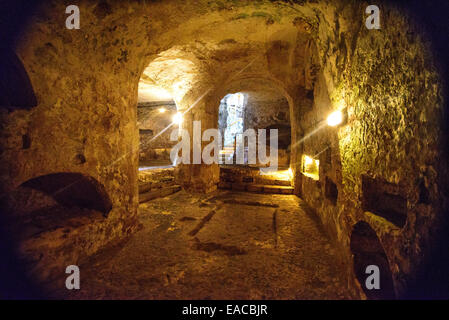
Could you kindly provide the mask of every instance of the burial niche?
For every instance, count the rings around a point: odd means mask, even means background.
[[[368,299],[380,300],[387,299],[394,299],[395,297],[394,288],[390,269],[388,259],[378,237],[375,232],[368,223],[361,221],[354,225],[351,235],[350,242],[350,248],[353,255],[354,270],[355,275]],[[368,276],[367,269],[370,265],[378,266],[380,273],[380,289],[368,289],[365,282]]]

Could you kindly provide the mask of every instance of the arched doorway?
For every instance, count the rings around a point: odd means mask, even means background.
[[[291,119],[289,102],[282,92],[270,81],[266,79],[252,78],[237,81],[228,86],[228,93],[221,99],[220,104],[218,118],[218,127],[223,138],[223,149],[221,153],[221,160],[220,164],[236,164],[235,153],[236,152],[235,145],[240,135],[250,130],[254,130],[256,135],[262,130],[266,132],[266,141],[264,141],[268,152],[270,145],[270,132],[277,130],[278,137],[277,142],[277,158],[278,156],[277,168],[281,170],[288,170],[290,166],[291,132],[291,127],[290,123]],[[248,162],[247,156],[247,152],[245,152],[245,162],[238,164],[259,167],[267,165],[266,163],[261,163],[261,159],[257,158],[255,163]],[[245,142],[245,151],[248,147],[249,142]],[[257,142],[258,146],[262,142],[258,138]],[[234,159],[229,159],[234,156]]]
[[[222,91],[226,92],[220,102],[218,117],[218,127],[223,139],[223,147],[221,151],[219,160],[220,168],[220,188],[261,193],[275,193],[292,194],[294,189],[291,185],[292,175],[292,169],[290,168],[292,139],[290,103],[285,94],[273,81],[265,78],[242,78],[231,83]],[[277,139],[273,136],[276,144],[272,145],[271,135],[277,132]]]

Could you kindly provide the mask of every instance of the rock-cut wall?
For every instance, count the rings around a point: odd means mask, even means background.
[[[345,121],[341,127],[333,128],[325,126],[305,141],[297,153],[314,156],[320,161],[319,182],[305,176],[301,179],[302,195],[316,210],[326,228],[340,246],[349,267],[348,273],[357,272],[354,260],[358,252],[352,251],[350,246],[355,224],[365,221],[378,237],[388,260],[383,266],[387,273],[391,272],[396,297],[420,297],[443,296],[448,288],[441,284],[448,250],[443,230],[447,222],[447,189],[446,185],[447,171],[443,142],[445,134],[442,122],[447,99],[444,95],[444,84],[438,69],[438,64],[423,25],[419,25],[405,8],[385,4],[381,6],[382,26],[380,30],[368,30],[361,19],[358,25],[350,17],[363,7],[347,8],[319,26],[317,44],[321,65],[321,69],[314,87],[314,102],[311,110],[306,111],[300,122],[306,134],[314,130],[335,109],[343,110]]]

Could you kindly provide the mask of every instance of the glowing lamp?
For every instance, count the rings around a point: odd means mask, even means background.
[[[333,127],[338,125],[342,123],[343,117],[342,112],[340,111],[336,111],[332,113],[327,117],[327,123],[328,125]]]
[[[310,157],[306,155],[304,157],[304,164],[307,166],[311,165],[313,163],[313,159]]]
[[[161,108],[159,108],[159,113],[165,113],[166,111],[167,110],[163,107]]]

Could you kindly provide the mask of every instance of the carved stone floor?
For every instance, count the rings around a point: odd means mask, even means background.
[[[143,228],[122,244],[97,254],[80,267],[81,289],[70,291],[64,287],[65,275],[58,280],[52,293],[54,297],[74,299],[346,299],[350,298],[344,287],[342,267],[338,262],[335,249],[321,230],[315,219],[307,213],[302,200],[292,195],[271,195],[218,191],[211,195],[192,195],[182,191],[166,197],[156,199],[140,205],[140,220]]]

